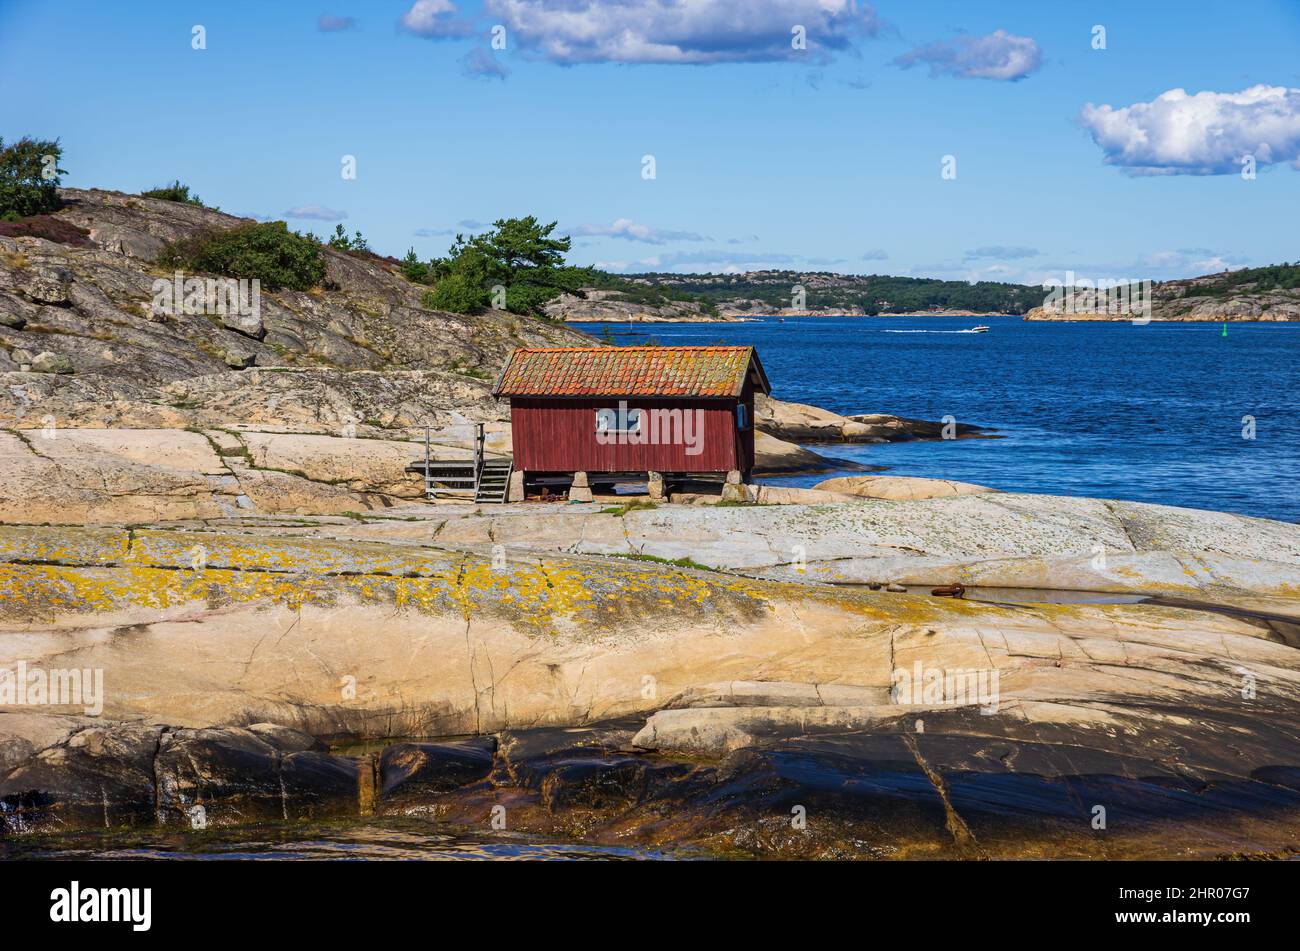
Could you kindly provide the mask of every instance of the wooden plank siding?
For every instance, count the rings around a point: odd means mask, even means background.
[[[628,409],[702,411],[703,423],[699,455],[687,455],[688,444],[681,440],[667,444],[602,444],[597,440],[596,423],[597,409],[617,409],[621,399],[614,397],[559,398],[541,397],[510,397],[515,468],[532,473],[593,472],[624,472],[711,473],[737,469],[747,473],[753,466],[753,387],[747,383],[740,398],[669,398],[623,397]],[[736,404],[744,403],[749,424],[745,432],[737,432]]]

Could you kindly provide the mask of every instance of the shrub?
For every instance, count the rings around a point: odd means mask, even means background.
[[[430,265],[420,261],[413,247],[408,250],[400,265],[400,271],[407,280],[414,283],[427,284],[431,283],[433,279]]]
[[[318,244],[288,229],[284,221],[247,225],[224,231],[208,231],[167,246],[159,255],[158,261],[162,266],[214,273],[241,279],[258,279],[266,290],[283,288],[305,290],[321,283],[325,275],[324,259]]]
[[[481,285],[459,273],[453,273],[439,280],[431,290],[424,292],[421,299],[422,305],[427,308],[458,313],[473,313],[485,307],[488,300],[488,293]]]
[[[58,243],[76,247],[91,247],[87,230],[64,220],[46,215],[37,215],[12,221],[0,222],[0,236],[11,237],[25,236],[42,238]]]
[[[329,246],[337,250],[348,252],[373,253],[368,243],[358,229],[351,239],[347,236],[342,225],[338,224],[333,235],[328,240]]]
[[[11,221],[30,216],[44,214],[57,210],[62,203],[58,195],[59,176],[67,171],[57,167],[63,153],[58,141],[35,140],[25,137],[8,147],[4,146],[4,140],[0,137],[0,219]]]
[[[191,194],[189,187],[176,180],[172,183],[141,192],[141,197],[158,199],[191,204],[201,207],[206,207],[197,194]]]

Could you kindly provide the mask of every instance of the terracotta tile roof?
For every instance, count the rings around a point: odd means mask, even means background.
[[[753,346],[629,346],[617,347],[516,349],[492,391],[496,396],[626,396],[735,397],[741,394],[746,376],[753,367],[758,387],[763,393],[770,390]]]

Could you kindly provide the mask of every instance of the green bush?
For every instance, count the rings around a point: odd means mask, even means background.
[[[482,285],[461,273],[453,273],[437,281],[433,288],[422,295],[421,304],[428,309],[447,311],[455,313],[473,313],[486,307],[489,295]]]
[[[348,252],[356,252],[373,253],[367,241],[359,230],[355,231],[355,236],[349,239],[342,225],[338,224],[333,235],[329,237],[328,242],[329,246],[337,250]]]
[[[324,259],[319,244],[288,229],[284,221],[247,225],[224,231],[209,231],[169,245],[161,253],[157,261],[164,267],[214,273],[238,279],[258,279],[266,290],[286,289],[305,290],[321,283],[325,275]]]
[[[158,199],[191,204],[201,207],[206,207],[197,194],[191,194],[189,187],[176,180],[172,183],[141,192],[141,197]]]
[[[434,281],[430,265],[419,260],[418,256],[413,247],[408,250],[399,267],[401,272],[405,278],[413,283],[428,284]]]
[[[63,154],[59,141],[35,140],[25,137],[6,147],[0,137],[0,219],[13,221],[30,216],[45,214],[57,210],[62,203],[58,195],[59,176],[67,172],[57,166]]]

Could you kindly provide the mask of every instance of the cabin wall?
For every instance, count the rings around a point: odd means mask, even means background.
[[[743,439],[737,437],[735,421],[736,399],[625,399],[628,409],[701,410],[703,425],[698,431],[699,454],[687,455],[688,445],[681,441],[673,444],[600,444],[596,437],[596,410],[618,408],[618,398],[559,399],[515,396],[511,401],[512,436],[515,468],[531,472],[725,472],[738,467]],[[749,456],[752,461],[752,428],[749,434]]]
[[[744,474],[751,473],[755,463],[755,445],[754,412],[755,393],[753,384],[747,376],[740,403],[746,406],[746,416],[748,424],[745,430],[737,433],[737,455],[738,463],[736,467]]]

